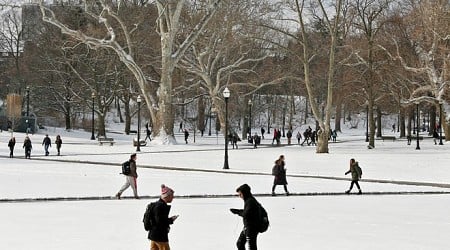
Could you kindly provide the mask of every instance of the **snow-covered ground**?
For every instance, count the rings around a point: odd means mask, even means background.
[[[188,145],[183,143],[182,134],[177,134],[178,145],[165,146],[151,144],[141,148],[138,158],[138,189],[140,195],[152,199],[94,200],[38,202],[13,200],[31,198],[73,198],[113,196],[124,182],[119,166],[136,150],[132,146],[132,136],[109,134],[116,140],[114,146],[100,146],[90,139],[90,133],[76,131],[68,132],[52,128],[30,136],[33,143],[32,160],[24,159],[22,145],[25,134],[15,133],[17,141],[14,160],[9,158],[7,143],[11,135],[6,132],[0,133],[0,200],[0,230],[1,236],[0,249],[149,249],[142,221],[145,206],[159,194],[162,182],[174,189],[176,194],[171,213],[180,215],[169,235],[172,249],[233,250],[242,226],[242,220],[229,212],[229,208],[243,206],[243,202],[233,194],[237,186],[247,182],[255,194],[269,194],[272,182],[271,169],[276,158],[281,154],[285,154],[290,192],[297,195],[287,197],[282,194],[282,187],[277,187],[278,197],[261,196],[257,198],[268,210],[271,223],[269,231],[259,236],[259,249],[448,249],[447,233],[450,229],[450,217],[447,210],[450,204],[450,194],[427,194],[450,191],[450,144],[435,145],[430,138],[420,142],[421,150],[415,150],[416,144],[406,145],[406,140],[386,141],[376,140],[376,149],[368,150],[362,131],[348,130],[338,135],[338,142],[330,144],[330,154],[316,154],[314,147],[289,146],[273,147],[268,135],[257,150],[242,141],[237,150],[229,147],[229,170],[223,170],[224,154],[223,137],[197,137],[194,144],[192,132]],[[363,168],[363,178],[371,182],[360,182],[363,192],[376,195],[341,195],[349,186],[348,176],[344,176],[350,158],[355,158]],[[62,156],[56,156],[54,145],[46,158],[41,144],[46,132],[54,142],[55,134],[62,134]],[[381,195],[385,192],[424,192],[419,195],[407,194]],[[224,196],[219,198],[186,198],[204,194]],[[418,185],[398,185],[395,181],[414,182]],[[304,195],[309,194],[333,193],[333,195]],[[130,196],[132,190],[127,190],[123,195]]]

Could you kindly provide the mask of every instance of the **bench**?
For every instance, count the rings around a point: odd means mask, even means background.
[[[396,139],[396,137],[394,136],[381,136],[381,137],[383,141],[386,140],[390,140],[395,141]]]
[[[102,147],[103,143],[109,143],[111,147],[112,145],[113,147],[114,142],[115,143],[113,138],[101,137],[98,138],[99,145],[101,145]]]
[[[146,141],[141,139],[140,142],[140,146],[146,146],[147,141],[146,143]],[[137,140],[136,138],[134,139],[133,140],[133,146],[136,147],[137,147],[137,143],[138,145]]]

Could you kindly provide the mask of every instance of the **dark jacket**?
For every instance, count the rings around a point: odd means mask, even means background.
[[[272,174],[274,175],[274,185],[285,185],[287,184],[286,173],[285,165],[284,161],[277,160],[273,168]]]
[[[133,160],[131,159],[129,160],[130,164],[130,172],[129,176],[132,176],[137,178],[138,177],[137,173],[137,169],[136,162]]]
[[[43,140],[42,146],[43,145],[47,145],[51,146],[51,141],[49,137],[45,137]]]
[[[32,148],[32,144],[30,139],[27,139],[24,141],[23,148],[25,148],[25,150],[31,150]]]
[[[168,242],[168,234],[170,229],[170,225],[173,224],[173,220],[169,216],[168,218],[171,206],[166,203],[160,198],[156,203],[154,207],[152,212],[153,216],[152,221],[152,226],[148,234],[148,239],[158,242]]]
[[[61,148],[62,142],[63,141],[59,138],[58,140],[58,137],[55,141],[55,143],[57,146],[57,148]]]
[[[255,198],[250,194],[248,194],[244,196],[244,209],[239,211],[238,215],[243,217],[244,228],[249,231],[254,232],[258,232],[258,225],[259,207],[258,203]]]
[[[15,147],[15,143],[16,143],[15,139],[12,138],[9,140],[8,147],[12,149]]]
[[[357,170],[356,171],[356,166],[358,166],[358,162],[355,161],[354,163],[350,165],[350,168],[345,174],[351,173],[352,177],[352,181],[357,181],[359,180],[359,176]]]

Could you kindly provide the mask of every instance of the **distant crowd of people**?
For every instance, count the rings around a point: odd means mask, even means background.
[[[31,152],[33,147],[32,144],[30,137],[26,134],[22,147],[24,150],[26,160],[31,158]],[[49,149],[52,145],[50,137],[46,134],[42,142],[42,146],[44,146],[45,157],[46,156],[50,155]],[[14,158],[14,152],[16,143],[16,139],[13,135],[9,140],[8,145],[10,152],[9,156],[10,158]],[[62,144],[62,140],[60,135],[57,135],[54,143],[56,146],[57,151],[57,155],[60,156],[60,152]]]

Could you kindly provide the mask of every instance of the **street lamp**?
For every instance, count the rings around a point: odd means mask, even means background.
[[[443,145],[442,136],[442,108],[443,102],[441,99],[439,102],[440,111],[439,116],[439,132],[440,140],[439,145]]]
[[[140,152],[140,105],[142,100],[139,94],[137,98],[138,110],[138,121],[137,138],[137,146],[136,151],[139,152]]]
[[[248,132],[251,138],[252,132],[251,134],[252,118],[252,101],[251,98],[248,102],[249,110],[249,119]]]
[[[416,137],[417,141],[416,150],[420,150],[419,140],[419,136],[420,128],[419,130],[420,124],[420,119],[419,106],[419,102],[417,101],[415,102],[416,106],[417,117],[416,128]]]
[[[369,116],[369,107],[367,103],[366,110],[366,140],[364,141],[369,142],[368,128],[368,124],[369,118],[368,120]]]
[[[29,117],[29,93],[30,89],[27,85],[26,89],[27,99],[26,114],[26,116]]]
[[[223,169],[229,169],[228,158],[228,100],[230,96],[230,92],[228,88],[226,86],[223,92],[223,94],[225,101],[225,135],[224,133],[225,139],[225,156]]]
[[[95,99],[96,95],[95,92],[92,92],[92,96],[91,94],[92,100],[92,124],[91,129],[92,133],[91,136],[91,140],[95,140],[94,129],[95,124],[94,117],[95,119],[94,115],[94,111]]]

